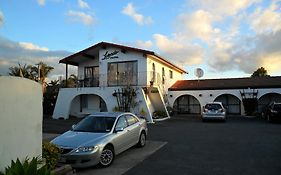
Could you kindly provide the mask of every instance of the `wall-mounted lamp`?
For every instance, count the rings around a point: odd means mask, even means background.
[[[199,94],[199,97],[202,97],[202,94]]]
[[[173,97],[173,95],[168,95],[171,97]]]
[[[214,96],[212,95],[214,94],[210,94],[210,97]]]

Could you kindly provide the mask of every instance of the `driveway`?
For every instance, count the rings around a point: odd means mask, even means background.
[[[271,124],[259,119],[254,118],[232,117],[228,118],[226,123],[220,122],[201,122],[200,118],[191,116],[185,117],[183,116],[149,125],[149,142],[156,145],[149,147],[150,153],[142,157],[138,156],[145,153],[138,154],[139,151],[134,148],[120,155],[118,162],[114,162],[112,169],[99,170],[95,168],[91,171],[91,169],[79,171],[77,174],[84,174],[99,173],[104,174],[122,169],[114,174],[120,174],[124,173],[128,175],[159,174],[177,174],[202,175],[206,174],[223,175],[250,175],[248,174],[270,175],[281,174],[281,124]],[[59,122],[51,120],[44,120],[44,131],[50,133],[61,133],[69,129],[72,124],[78,121],[74,119],[63,122]],[[135,162],[129,166],[126,166],[130,161]]]
[[[192,117],[180,117],[150,125],[150,139],[164,142],[168,142],[165,146],[141,163],[128,171],[125,175],[142,175],[167,174],[212,175],[249,175],[253,174],[266,175],[275,175],[281,173],[281,124],[271,124],[262,120],[237,117],[229,117],[226,123],[220,122],[208,122],[204,123],[197,117]]]

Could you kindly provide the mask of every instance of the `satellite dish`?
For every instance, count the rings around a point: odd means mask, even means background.
[[[203,77],[204,73],[203,69],[200,68],[196,68],[194,72],[195,76],[199,79],[199,78]]]

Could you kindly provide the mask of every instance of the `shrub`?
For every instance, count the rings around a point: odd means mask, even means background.
[[[30,161],[26,158],[22,163],[18,158],[15,163],[12,159],[11,166],[6,167],[5,169],[5,173],[0,173],[0,175],[51,175],[51,171],[45,166],[38,168],[38,165],[42,163],[43,162],[37,159],[39,158],[34,158]]]
[[[165,111],[154,111],[153,116],[154,119],[160,118],[164,118],[168,116],[167,115]]]
[[[54,169],[58,161],[60,152],[59,148],[55,145],[49,142],[45,142],[44,144],[43,142],[42,150],[43,148],[42,153],[42,157],[46,160],[46,164],[47,168],[52,169],[50,170]]]

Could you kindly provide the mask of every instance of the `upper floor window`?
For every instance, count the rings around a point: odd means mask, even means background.
[[[155,82],[156,78],[156,72],[155,65],[156,64],[152,63],[152,81]]]
[[[171,70],[169,70],[169,75],[170,79],[173,79],[173,71]]]
[[[122,62],[108,63],[108,85],[111,86],[118,86],[133,85],[137,85],[137,61],[130,61],[128,62]]]
[[[84,86],[87,87],[98,87],[99,85],[99,67],[97,66],[93,66],[91,67],[85,67],[84,70]]]

